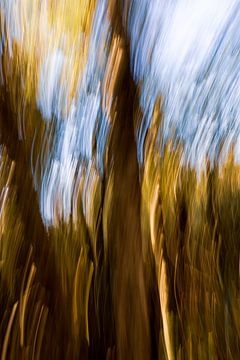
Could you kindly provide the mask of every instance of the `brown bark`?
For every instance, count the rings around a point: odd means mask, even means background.
[[[121,13],[118,2],[112,0],[109,4],[109,12],[112,25],[112,36],[109,73],[106,78],[106,99],[112,99],[110,114],[112,127],[109,145],[107,169],[107,191],[105,197],[105,202],[110,209],[107,215],[107,229],[108,257],[110,265],[110,285],[112,293],[113,308],[115,324],[116,350],[115,352],[117,359],[147,359],[151,357],[148,290],[146,280],[146,271],[142,249],[142,240],[140,216],[140,204],[141,196],[134,128],[134,117],[139,111],[137,97],[137,89],[130,72],[130,63],[129,46],[122,22]],[[105,101],[108,105],[110,100]]]

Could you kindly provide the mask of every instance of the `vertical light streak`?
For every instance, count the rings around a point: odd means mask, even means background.
[[[95,1],[74,1],[74,3],[64,0],[58,2],[40,1],[32,2],[28,0],[19,1],[15,0],[7,1],[1,0],[0,5],[1,14],[6,26],[6,37],[2,28],[2,43],[7,44],[10,57],[13,51],[13,43],[17,43],[21,56],[26,56],[27,68],[26,78],[23,78],[24,89],[26,98],[34,92],[37,105],[46,123],[45,144],[50,152],[46,155],[44,145],[41,151],[40,160],[36,164],[32,163],[32,168],[36,189],[39,193],[41,211],[44,222],[47,226],[57,224],[60,218],[67,222],[72,211],[74,190],[77,186],[79,163],[87,163],[92,160],[94,143],[96,141],[96,160],[99,171],[103,173],[103,163],[104,149],[108,132],[108,124],[107,115],[102,107],[101,82],[106,65],[109,30],[109,26],[106,13],[106,1],[98,1],[92,23],[90,20]],[[47,145],[50,141],[53,126],[55,130],[51,146]],[[40,180],[36,177],[40,166],[42,174]]]
[[[132,68],[136,81],[142,81],[141,103],[144,113],[144,120],[139,130],[138,139],[138,152],[140,163],[143,163],[143,149],[144,139],[152,118],[153,106],[157,96],[161,95],[163,99],[162,109],[164,117],[162,136],[165,142],[171,138],[184,143],[186,161],[200,170],[207,156],[212,162],[218,155],[220,147],[223,143],[220,161],[223,161],[228,153],[230,144],[235,142],[235,157],[239,162],[239,130],[240,124],[239,101],[239,65],[240,53],[239,30],[240,8],[239,1],[235,0],[208,1],[190,0],[169,1],[155,0],[149,1],[145,0],[140,7],[139,1],[134,1],[130,11],[129,22],[129,32],[131,40]]]
[[[55,101],[51,102],[50,106],[43,106],[44,112],[46,108],[49,115],[52,110],[56,118],[57,133],[54,140],[54,146],[55,150],[49,157],[41,186],[41,210],[45,223],[51,225],[56,213],[56,198],[60,204],[61,208],[58,207],[58,217],[62,218],[67,221],[72,210],[73,198],[74,190],[77,185],[75,180],[79,178],[77,174],[79,161],[91,162],[93,155],[93,148],[94,136],[96,136],[97,148],[97,163],[99,171],[103,171],[103,164],[104,146],[108,132],[108,125],[107,116],[101,106],[101,80],[106,64],[106,57],[108,38],[108,24],[105,12],[105,2],[100,1],[97,7],[93,22],[92,34],[90,38],[89,50],[86,67],[84,71],[75,95],[70,102],[70,110],[66,117],[59,111],[62,101]],[[45,89],[45,82],[52,70],[55,72],[56,66],[62,62],[60,54],[47,71],[43,77],[42,86],[40,84],[40,92]],[[59,87],[56,80],[50,82],[50,87],[56,85],[51,94],[47,99],[57,97],[61,89],[67,89],[68,83],[63,83],[59,92]],[[41,95],[39,99],[41,104]]]

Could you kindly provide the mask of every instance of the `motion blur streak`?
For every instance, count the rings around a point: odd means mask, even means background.
[[[0,359],[81,359],[134,360],[163,359],[240,359],[240,244],[239,240],[240,198],[240,65],[240,0],[0,0]]]
[[[34,2],[27,0],[23,1],[1,2],[1,10],[5,16],[8,38],[1,40],[5,43],[8,39],[8,48],[11,55],[12,51],[12,42],[16,41],[20,48],[20,56],[27,52],[28,66],[32,70],[25,79],[27,88],[36,79],[36,91],[37,103],[44,119],[49,123],[46,136],[49,136],[50,128],[52,122],[56,123],[56,134],[53,140],[52,150],[48,158],[40,185],[40,205],[43,218],[46,225],[52,225],[56,217],[68,220],[71,210],[72,197],[74,185],[74,178],[77,171],[77,164],[80,158],[90,160],[92,156],[93,138],[97,119],[100,118],[98,125],[97,151],[98,165],[102,169],[104,145],[107,133],[107,119],[101,108],[100,80],[105,66],[108,26],[104,10],[106,6],[103,2],[99,2],[94,18],[92,36],[88,35],[90,25],[84,25],[90,20],[86,20],[93,7],[93,2],[88,3],[87,1],[71,3],[62,0],[57,2],[39,1]],[[87,64],[83,66],[87,57]]]
[[[141,4],[137,1],[133,1],[129,17],[129,33],[131,40],[132,68],[136,81],[142,81],[141,103],[144,110],[145,118],[139,131],[138,140],[138,146],[139,160],[143,162],[143,147],[145,134],[150,123],[154,104],[158,95],[163,96],[163,103],[162,110],[164,114],[163,132],[164,142],[168,139],[173,138],[184,143],[185,153],[185,160],[195,166],[200,170],[207,156],[213,161],[217,155],[221,144],[221,161],[225,160],[230,144],[234,142],[236,159],[239,163],[239,128],[240,124],[239,103],[239,68],[238,64],[240,56],[239,29],[240,5],[238,0],[202,1],[195,0],[167,1],[158,0],[148,1],[143,0]]]
[[[58,212],[57,217],[66,221],[68,220],[71,212],[73,197],[73,189],[78,186],[75,180],[78,169],[79,158],[88,162],[92,159],[92,151],[94,139],[94,134],[97,125],[99,130],[96,136],[97,140],[97,159],[99,170],[103,170],[103,157],[104,145],[108,131],[108,126],[107,115],[102,111],[101,104],[100,79],[102,78],[105,67],[108,27],[107,19],[104,13],[105,6],[104,2],[99,2],[96,11],[93,22],[93,31],[89,41],[89,47],[86,65],[81,78],[77,80],[76,95],[70,98],[70,103],[67,101],[71,83],[71,79],[63,75],[63,61],[70,70],[69,76],[75,79],[79,76],[78,67],[74,73],[71,56],[73,52],[67,53],[66,59],[61,52],[55,53],[50,50],[48,57],[41,71],[38,99],[38,103],[44,118],[49,118],[56,122],[56,134],[54,139],[53,150],[48,159],[42,181],[40,194],[41,198],[41,210],[45,223],[49,225],[53,224],[54,214]],[[77,57],[79,48],[72,48]],[[64,105],[66,111],[61,107]]]

